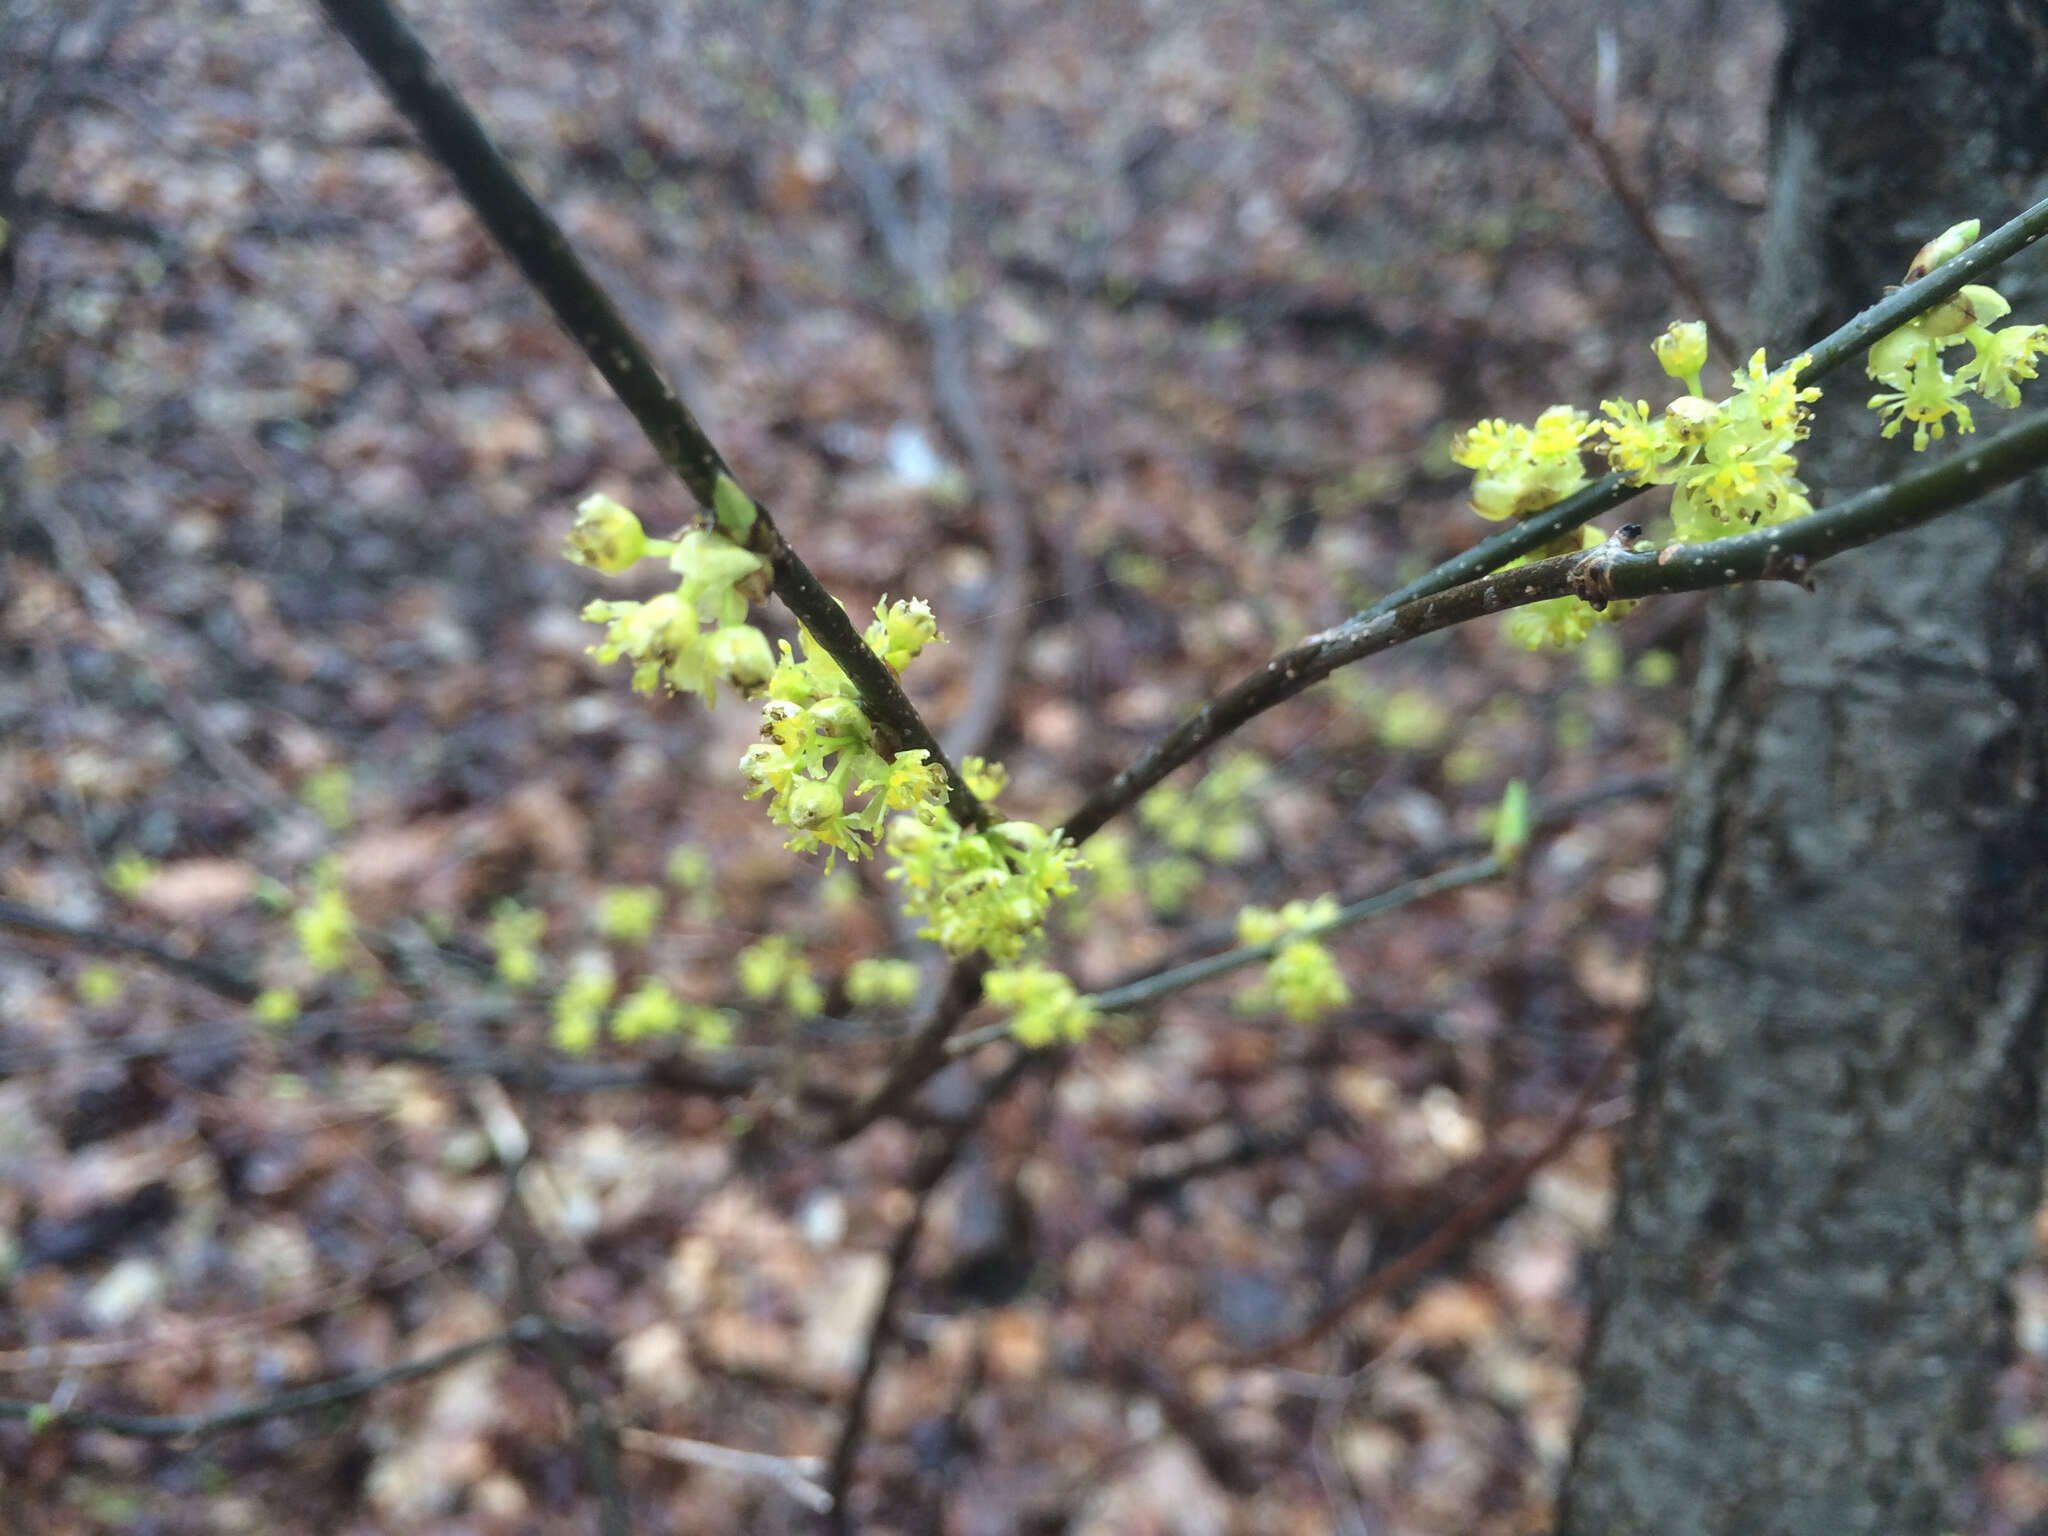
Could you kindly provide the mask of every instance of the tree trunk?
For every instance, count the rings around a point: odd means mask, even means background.
[[[1621,1202],[1585,1377],[1586,1400],[1558,1528],[1563,1535],[1932,1536],[1967,1522],[1993,1384],[2009,1344],[2007,1283],[2025,1256],[2042,1191],[2044,1034],[2048,1034],[2048,488],[2037,478],[1976,508],[1826,566],[1811,597],[1785,586],[1730,595],[1711,615],[1682,791],[1671,831],[1653,1002],[1642,1027],[1638,1110],[1623,1151]],[[1919,243],[1973,213],[1993,224],[2042,193],[2048,18],[2038,0],[1791,2],[1774,125],[1772,202],[1760,307],[1775,361],[1897,283]],[[1803,464],[1817,503],[1890,475],[1911,455],[1878,439],[1865,378],[1834,376]],[[2023,319],[2048,319],[2038,250],[1995,279]],[[2005,412],[1986,403],[1977,414],[1994,431]]]

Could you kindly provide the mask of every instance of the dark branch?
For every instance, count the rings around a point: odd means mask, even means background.
[[[1267,709],[1295,696],[1344,665],[1460,623],[1562,595],[1609,601],[1728,586],[1758,580],[1803,580],[1810,567],[1828,557],[1930,520],[2048,462],[2048,416],[2041,416],[1921,470],[1798,520],[1738,536],[1641,554],[1600,551],[1554,557],[1420,598],[1377,616],[1365,613],[1294,646],[1202,707],[1092,796],[1065,823],[1069,836],[1082,841],[1171,772]]]
[[[979,1001],[982,983],[990,964],[986,958],[977,955],[951,963],[930,1015],[887,1074],[881,1086],[843,1115],[834,1139],[847,1140],[885,1115],[897,1114],[910,1096],[949,1061],[946,1041],[960,1021]]]
[[[1589,116],[1561,91],[1494,5],[1489,4],[1486,11],[1507,47],[1543,95],[1563,117],[1574,136],[1595,159],[1616,200],[1682,296],[1703,321],[1715,348],[1729,361],[1739,361],[1739,348],[1721,322],[1692,270],[1666,243],[1639,188],[1635,185],[1609,139],[1601,133]]]
[[[395,1366],[355,1373],[232,1408],[206,1413],[156,1416],[112,1413],[81,1409],[56,1409],[45,1403],[15,1399],[0,1399],[0,1418],[25,1419],[38,1429],[57,1428],[98,1430],[136,1438],[169,1439],[202,1436],[274,1418],[325,1408],[364,1396],[383,1387],[439,1372],[481,1353],[512,1343],[529,1341],[540,1336],[538,1319],[523,1318],[508,1328]]]
[[[385,0],[321,0],[322,8],[366,63],[490,233],[548,304],[573,341],[607,381],[661,456],[708,514],[720,475],[739,480],[670,383],[651,352],[436,64],[419,37]],[[856,684],[869,715],[907,748],[922,748],[947,771],[953,815],[963,825],[982,825],[985,815],[889,668],[869,649],[847,614],[781,535],[766,507],[762,507],[749,543],[772,563],[775,593]]]
[[[990,1107],[999,1102],[1038,1061],[1021,1052],[987,1085],[970,1112],[933,1137],[911,1174],[912,1210],[891,1246],[887,1281],[871,1325],[862,1362],[847,1405],[842,1430],[832,1458],[828,1488],[833,1500],[830,1529],[842,1535],[852,1530],[848,1498],[866,1431],[869,1402],[882,1359],[893,1340],[897,1327],[897,1304],[925,1223],[932,1193],[957,1159],[966,1142]]]
[[[1908,320],[1930,308],[2048,233],[2048,199],[2043,199],[1920,280],[1884,297],[1806,351],[1810,360],[1799,376],[1800,383],[1813,384]],[[1372,604],[1356,617],[1361,620],[1374,618],[1412,600],[1481,576],[1642,493],[1611,473],[1550,508],[1498,532]]]
[[[250,979],[212,962],[175,953],[156,940],[140,934],[70,922],[19,903],[0,898],[0,931],[44,939],[53,939],[94,953],[126,956],[144,960],[173,975],[186,979],[238,1004],[251,1003],[260,991]]]

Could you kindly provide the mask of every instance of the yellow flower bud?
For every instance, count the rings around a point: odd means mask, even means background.
[[[723,680],[744,694],[752,695],[765,687],[775,669],[775,659],[766,638],[759,630],[747,625],[732,625],[714,631],[706,642],[708,655],[714,669]]]
[[[840,791],[828,782],[819,780],[802,780],[790,788],[783,801],[789,825],[801,829],[812,829],[840,818],[844,812],[844,802]]]
[[[1673,378],[1689,382],[1696,380],[1708,359],[1708,330],[1702,321],[1688,322],[1673,322],[1667,330],[1652,342],[1653,349],[1663,370]]]
[[[1978,238],[1981,228],[1980,220],[1971,219],[1952,226],[1920,249],[1909,266],[1904,281],[1910,284],[1961,253]]]
[[[578,506],[578,518],[569,535],[565,552],[568,559],[613,575],[625,571],[644,556],[649,542],[635,513],[609,496],[601,493],[588,497]]]
[[[872,726],[857,701],[843,695],[833,695],[818,700],[805,711],[814,732],[822,738],[868,741],[872,734]]]

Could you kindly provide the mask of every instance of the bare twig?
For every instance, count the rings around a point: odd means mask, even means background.
[[[155,1416],[113,1413],[71,1408],[58,1409],[41,1402],[0,1398],[0,1418],[22,1419],[39,1428],[92,1429],[138,1438],[169,1439],[203,1436],[271,1419],[328,1407],[358,1398],[382,1388],[438,1372],[489,1350],[538,1338],[542,1330],[538,1319],[522,1318],[507,1328],[398,1365],[355,1373],[232,1408],[205,1413]]]
[[[834,1139],[849,1139],[879,1119],[899,1112],[905,1101],[949,1061],[945,1043],[962,1018],[976,1005],[989,963],[982,955],[955,961],[950,967],[928,1017],[885,1076],[883,1083],[841,1117]]]
[[[0,1374],[98,1369],[145,1359],[157,1360],[215,1347],[227,1337],[285,1326],[316,1314],[333,1312],[367,1291],[405,1285],[439,1268],[478,1245],[496,1228],[498,1217],[494,1212],[490,1220],[438,1242],[429,1250],[381,1269],[367,1269],[321,1290],[234,1315],[199,1319],[178,1319],[175,1324],[142,1337],[61,1341],[0,1352]]]
[[[929,339],[935,404],[948,431],[968,455],[995,558],[988,627],[981,637],[963,711],[946,732],[946,745],[956,759],[981,752],[995,728],[1007,701],[1007,684],[1030,612],[1022,593],[1028,580],[1032,541],[1030,521],[982,408],[972,380],[963,312],[948,292],[951,205],[945,135],[933,108],[926,119],[927,140],[918,161],[920,195],[917,226],[914,230],[889,175],[854,134],[842,135],[839,148],[892,262],[913,286],[920,318]]]
[[[1400,1290],[1451,1256],[1503,1213],[1522,1193],[1540,1170],[1562,1153],[1586,1125],[1587,1118],[1629,1049],[1623,1044],[1609,1052],[1551,1135],[1534,1151],[1510,1166],[1426,1239],[1368,1275],[1325,1306],[1307,1325],[1277,1342],[1225,1358],[1224,1364],[1249,1366],[1272,1363],[1322,1339],[1364,1303]]]
[[[1664,239],[1642,193],[1624,167],[1610,140],[1587,114],[1560,90],[1494,4],[1485,8],[1504,43],[1540,91],[1565,120],[1575,138],[1593,155],[1609,188],[1682,297],[1704,321],[1713,345],[1731,362],[1739,360],[1739,350],[1693,272]]]
[[[786,1495],[816,1513],[826,1513],[833,1508],[833,1496],[813,1478],[827,1469],[825,1463],[817,1457],[790,1457],[745,1451],[698,1440],[661,1434],[627,1425],[619,1430],[622,1448],[672,1461],[712,1468],[741,1476],[767,1479],[778,1485]]]
[[[125,956],[143,960],[169,973],[193,982],[235,1003],[248,1004],[259,994],[255,984],[240,973],[201,958],[177,954],[153,938],[128,931],[70,922],[21,903],[0,898],[0,932],[64,943],[93,953]]]
[[[890,1248],[887,1279],[871,1325],[861,1365],[845,1411],[842,1430],[833,1455],[828,1486],[834,1502],[830,1527],[842,1536],[854,1528],[849,1524],[848,1499],[866,1429],[872,1389],[884,1355],[894,1339],[898,1324],[896,1302],[905,1282],[925,1222],[932,1193],[945,1176],[989,1108],[1001,1100],[1034,1065],[1034,1058],[1020,1053],[991,1081],[972,1110],[942,1131],[934,1133],[909,1178],[913,1208]]]
[[[597,1505],[602,1536],[631,1536],[630,1510],[618,1463],[618,1437],[604,1405],[589,1383],[566,1334],[547,1306],[546,1294],[549,1263],[547,1244],[525,1200],[525,1180],[540,1169],[532,1162],[535,1131],[519,1121],[507,1098],[501,1096],[487,1106],[483,1124],[505,1166],[505,1197],[501,1206],[500,1233],[512,1255],[515,1287],[523,1309],[539,1324],[537,1342],[548,1370],[569,1406],[581,1456]],[[534,1126],[538,1127],[541,1063],[537,1060],[528,1086]]]
[[[557,222],[520,178],[408,24],[386,0],[321,0],[322,8],[361,57],[488,230],[554,312],[559,322],[635,418],[657,452],[707,513],[712,511],[717,480],[738,478],[665,376],[646,344],[573,249]],[[781,534],[767,508],[760,509],[748,543],[772,565],[774,592],[853,681],[871,718],[905,747],[922,749],[947,772],[950,808],[961,825],[982,825],[984,812],[890,670],[866,644],[848,616]]]

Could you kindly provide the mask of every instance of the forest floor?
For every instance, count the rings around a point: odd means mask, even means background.
[[[1395,911],[1335,938],[1352,999],[1312,1025],[1245,1011],[1216,983],[1109,1027],[992,1107],[922,1208],[915,1177],[936,1132],[893,1118],[836,1142],[787,1083],[869,1084],[911,1023],[848,1005],[838,979],[857,957],[898,953],[939,974],[872,862],[822,873],[738,794],[750,707],[641,696],[589,656],[583,603],[627,592],[559,555],[577,500],[607,490],[665,531],[691,515],[683,492],[311,5],[142,0],[98,52],[90,7],[13,7],[0,33],[0,106],[25,124],[0,290],[0,897],[17,920],[0,930],[0,1396],[140,1414],[206,1413],[482,1337],[543,1304],[625,1441],[624,1496],[640,1531],[812,1531],[800,1470],[672,1460],[653,1435],[790,1458],[833,1456],[905,1222],[923,1210],[848,1507],[859,1531],[1517,1534],[1545,1530],[1564,1463],[1628,1080],[1613,1064],[1644,1001],[1667,794],[1702,604],[1650,606],[1576,654],[1528,654],[1488,623],[1398,650],[1263,716],[1179,786],[1190,826],[1128,817],[1116,881],[1053,935],[1053,958],[1087,987],[1227,944],[1241,905],[1366,895],[1471,857],[1510,778],[1557,808],[1517,872]],[[1207,695],[1483,535],[1448,443],[1471,420],[1660,389],[1648,339],[1688,308],[1595,163],[1476,6],[1198,5],[453,4],[411,7],[424,34],[798,550],[857,616],[884,594],[928,598],[948,638],[905,677],[921,709],[1010,767],[1007,812],[1052,823]],[[590,1473],[545,1352],[520,1344],[328,1409],[180,1440],[0,1422],[0,1532],[504,1533],[595,1529]],[[1584,9],[1544,0],[1516,10],[1539,65],[1600,127],[1663,236],[1747,349],[1775,24],[1761,3]],[[594,959],[737,1015],[725,1056],[610,1042],[577,1059],[548,1053],[548,994]],[[2048,1529],[2048,1276],[2029,1271],[1979,1536]],[[132,934],[306,998],[296,1022],[255,1023],[228,980],[25,930],[22,913]],[[287,914],[326,880],[345,890],[363,941],[345,983],[305,976]],[[743,999],[733,957],[771,932],[800,939],[826,1006],[797,1012]],[[496,978],[491,930],[506,901],[545,918],[535,987]],[[956,1114],[1012,1051],[998,1042],[935,1080],[924,1114]],[[657,893],[651,928],[620,914],[632,887]]]

